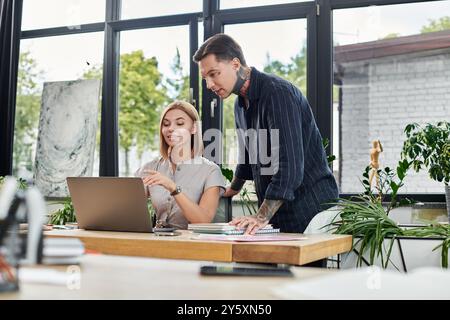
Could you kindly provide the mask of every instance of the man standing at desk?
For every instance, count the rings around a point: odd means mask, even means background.
[[[235,102],[235,119],[241,148],[245,148],[245,161],[238,164],[233,181],[224,196],[231,197],[238,194],[246,180],[254,180],[258,201],[259,209],[256,215],[236,218],[230,223],[241,228],[246,228],[246,234],[252,234],[269,223],[280,228],[282,232],[303,232],[313,217],[325,208],[322,204],[332,201],[338,197],[338,190],[336,182],[328,165],[321,137],[308,102],[299,89],[289,82],[276,76],[260,72],[256,68],[247,66],[241,47],[231,37],[224,34],[216,34],[204,42],[192,58],[199,64],[200,70],[208,88],[221,98],[226,99],[233,93],[238,96]],[[265,146],[273,161],[268,166],[255,151]],[[256,130],[256,137],[247,141],[246,137],[250,135],[244,133],[251,129]],[[258,134],[264,131],[266,136]]]

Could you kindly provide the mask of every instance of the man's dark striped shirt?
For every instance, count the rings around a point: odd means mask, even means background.
[[[284,204],[270,221],[275,226],[280,228],[284,232],[303,232],[313,217],[319,212],[330,206],[324,204],[334,200],[338,197],[338,188],[336,182],[328,165],[321,137],[308,102],[299,89],[289,82],[276,76],[260,72],[252,67],[250,82],[250,86],[247,92],[249,107],[245,108],[245,100],[241,97],[237,98],[235,104],[235,118],[241,150],[245,147],[245,155],[246,161],[238,164],[235,173],[236,177],[247,180],[254,180],[259,206],[266,199],[273,199],[284,200]],[[265,154],[270,156],[272,152],[278,152],[278,171],[267,174],[262,174],[274,164],[268,164],[261,160],[260,155],[255,158],[255,154],[262,144],[267,149]],[[268,144],[261,140],[262,136],[257,135],[256,146],[238,133],[249,129],[254,129],[258,132],[267,129]],[[270,139],[274,132],[270,130],[278,129],[279,143],[271,148]]]

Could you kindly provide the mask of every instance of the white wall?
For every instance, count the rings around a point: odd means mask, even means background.
[[[450,121],[450,48],[443,50],[428,51],[417,54],[400,55],[383,58],[353,62],[344,64],[342,114],[342,177],[341,192],[359,192],[363,189],[359,181],[365,168],[370,162],[371,140],[380,139],[384,149],[379,158],[382,167],[396,168],[404,140],[407,136],[402,132],[407,124],[413,122],[424,123],[429,122],[433,123],[444,120]],[[400,192],[441,193],[445,192],[443,184],[431,180],[425,170],[417,174],[411,170]]]

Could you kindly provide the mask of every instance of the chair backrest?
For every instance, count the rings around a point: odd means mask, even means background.
[[[217,210],[216,214],[212,222],[217,223],[222,222],[228,222],[232,220],[232,207],[231,198],[227,198],[221,197],[219,202],[219,206]]]
[[[303,233],[305,234],[324,233],[330,232],[331,227],[330,225],[335,219],[338,214],[338,208],[335,206],[333,207],[318,213],[312,219]]]

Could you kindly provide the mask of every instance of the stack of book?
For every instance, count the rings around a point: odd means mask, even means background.
[[[42,264],[54,264],[58,265],[75,264],[79,264],[81,258],[85,252],[85,249],[83,244],[79,239],[75,238],[44,238],[43,243],[43,249]]]
[[[235,226],[230,225],[227,223],[199,223],[195,224],[189,224],[187,229],[196,233],[207,234],[212,234],[233,235],[242,235],[246,232],[245,228],[243,229],[239,229]],[[254,234],[256,234],[280,233],[280,229],[274,228],[270,224],[259,230]]]

